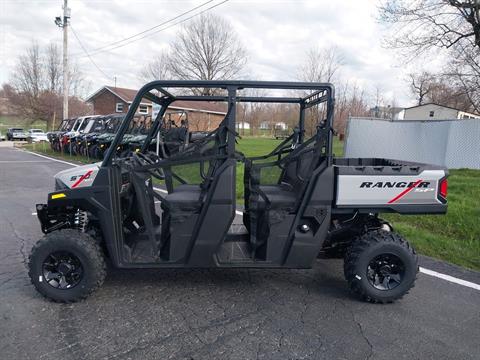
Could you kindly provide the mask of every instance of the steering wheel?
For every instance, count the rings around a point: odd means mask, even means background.
[[[132,156],[134,160],[137,164],[141,166],[152,165],[156,164],[158,162],[159,158],[154,154],[153,153],[148,155],[140,152],[133,152]],[[163,168],[158,168],[148,169],[147,171],[153,176],[158,179],[163,180],[165,179],[165,174]],[[155,156],[155,159],[151,158]]]

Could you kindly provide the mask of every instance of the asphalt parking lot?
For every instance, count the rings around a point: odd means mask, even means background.
[[[129,271],[110,269],[103,287],[84,302],[69,305],[52,303],[41,297],[30,284],[25,266],[26,259],[33,243],[42,235],[35,213],[35,203],[45,202],[47,193],[53,189],[53,174],[72,166],[3,146],[0,156],[0,359],[410,359],[480,359],[480,291],[420,273],[416,286],[406,298],[393,304],[375,305],[361,302],[350,295],[343,277],[341,260],[319,260],[312,270],[181,270]],[[480,274],[422,257],[422,266],[480,284]]]

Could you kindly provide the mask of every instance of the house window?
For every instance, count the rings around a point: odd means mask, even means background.
[[[141,114],[148,114],[148,106],[146,105],[139,105],[139,110],[137,111]]]
[[[434,117],[434,111],[430,111],[429,113],[429,117]]]
[[[116,103],[116,109],[115,111],[119,113],[122,113],[124,110],[124,104],[122,103]]]

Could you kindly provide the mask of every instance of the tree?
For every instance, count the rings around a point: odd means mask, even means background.
[[[451,107],[465,111],[472,111],[470,101],[463,88],[463,87],[450,81],[450,77],[444,78],[438,77],[436,81],[432,83],[431,87],[431,91],[426,95],[426,101],[443,105]]]
[[[16,64],[13,76],[13,84],[15,88],[22,92],[31,94],[32,100],[38,98],[40,91],[43,87],[44,81],[44,75],[43,66],[41,62],[40,49],[39,44],[35,42],[26,50],[25,54],[20,55]]]
[[[480,114],[480,49],[476,49],[473,51],[457,51],[456,56],[453,56],[446,68],[445,71],[444,77],[448,79],[448,82],[454,85],[458,88],[461,89],[465,97],[468,98],[468,107],[464,110],[469,110]]]
[[[166,52],[162,52],[159,56],[145,66],[145,68],[141,70],[140,75],[143,81],[148,82],[156,80],[169,79],[170,77],[169,64],[168,66],[169,61],[168,56]]]
[[[416,96],[418,105],[421,105],[429,102],[451,107],[466,111],[476,111],[476,109],[472,107],[472,100],[469,96],[469,93],[465,91],[466,86],[458,81],[453,81],[455,76],[459,79],[464,78],[457,74],[460,73],[452,71],[452,73],[447,75],[435,74],[424,72],[409,75],[410,81],[410,86],[412,93]],[[472,89],[473,94],[478,89]]]
[[[242,122],[246,122],[250,124],[250,135],[257,135],[257,131],[259,130],[261,122],[265,120],[265,116],[264,116],[267,111],[267,106],[265,103],[257,102],[247,102],[243,103],[239,103],[237,106],[237,110],[238,118]],[[267,95],[266,89],[245,89],[241,91],[241,96],[258,97],[263,97]]]
[[[393,26],[394,34],[387,42],[390,47],[397,48],[409,48],[417,54],[435,47],[444,48],[451,48],[457,45],[467,44],[480,49],[480,2],[476,0],[416,0],[412,1],[400,0],[386,0],[380,7],[380,20]]]
[[[392,33],[386,40],[386,46],[395,49],[401,49],[407,56],[407,60],[423,54],[429,54],[431,50],[436,49],[446,50],[449,59],[442,74],[438,74],[443,83],[448,83],[449,88],[454,87],[456,91],[468,99],[468,104],[462,110],[472,110],[478,112],[480,108],[480,65],[480,1],[476,0],[386,0],[380,7],[380,20],[391,26]]]
[[[302,63],[298,66],[297,75],[300,80],[307,82],[332,82],[334,79],[339,77],[339,73],[343,63],[343,58],[336,47],[332,47],[324,49],[313,47],[306,52]],[[305,115],[306,135],[311,135],[314,133],[316,125],[326,116],[326,111],[325,106],[320,105],[308,109]],[[303,94],[307,95],[308,93]]]
[[[415,96],[417,100],[417,105],[423,105],[425,98],[432,90],[434,86],[435,82],[435,78],[433,74],[424,71],[416,74],[412,73],[408,75],[410,82],[410,90]]]
[[[62,107],[63,103],[61,99],[62,90],[61,85],[62,81],[60,52],[56,46],[52,44],[46,47],[43,51],[35,41],[26,50],[24,54],[20,55],[17,60],[14,71],[12,75],[11,85],[4,85],[3,90],[12,105],[20,115],[31,122],[39,120],[47,123],[47,128],[50,129],[56,116],[62,113]],[[69,102],[72,106],[71,116],[82,115],[89,113],[89,107],[75,96],[71,96]],[[83,81],[81,74],[75,66],[71,76],[75,88],[80,87]]]
[[[56,44],[50,43],[46,49],[45,60],[45,74],[47,83],[47,87],[49,91],[54,92],[60,92],[62,84],[62,75],[61,54],[59,49]]]
[[[299,66],[298,73],[298,79],[309,82],[332,82],[344,63],[343,58],[336,47],[331,47],[324,49],[313,47],[306,52],[303,63]]]
[[[232,28],[226,21],[216,15],[208,14],[202,14],[183,27],[171,44],[171,50],[168,57],[168,68],[173,77],[192,80],[209,80],[232,79],[239,75],[247,62],[246,51]],[[213,89],[202,89],[202,94],[211,94]]]

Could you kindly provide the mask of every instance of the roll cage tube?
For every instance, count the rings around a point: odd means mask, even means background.
[[[163,101],[160,103],[161,107],[161,108],[159,112],[153,122],[150,130],[147,135],[146,139],[144,141],[140,151],[143,153],[147,149],[150,144],[151,140],[154,138],[158,131],[160,131],[162,120],[166,110],[171,102],[172,101]]]
[[[231,80],[227,81],[187,80],[157,80],[144,85],[138,92],[133,101],[108,150],[102,163],[102,168],[110,165],[115,151],[127,130],[141,102],[144,97],[163,106],[144,144],[143,151],[150,142],[158,129],[160,114],[164,114],[170,103],[178,100],[201,101],[223,101],[229,103],[233,99],[237,102],[291,103],[299,104],[301,109],[299,123],[301,140],[303,140],[304,122],[304,110],[322,102],[327,102],[327,114],[325,127],[329,129],[327,144],[328,164],[332,165],[332,143],[334,100],[334,86],[328,83],[288,82],[266,81],[241,81]],[[266,96],[262,97],[242,96],[237,96],[237,91],[247,88],[293,90],[313,90],[314,92],[303,98]],[[177,96],[172,95],[172,94],[163,88],[216,88],[228,90],[227,96],[181,95]],[[160,92],[162,96],[158,97],[150,93],[152,89]]]

